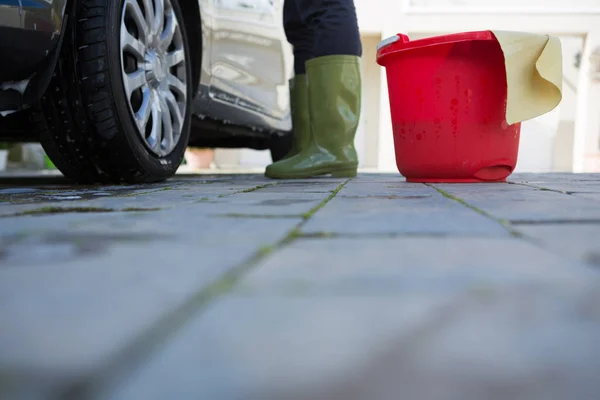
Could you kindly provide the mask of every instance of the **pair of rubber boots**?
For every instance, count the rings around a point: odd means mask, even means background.
[[[356,177],[358,162],[358,157],[354,145],[354,140],[359,122],[361,103],[361,78],[359,57],[343,55],[332,55],[315,58],[306,62],[306,75],[295,75],[290,84],[290,95],[293,131],[293,142],[291,150],[283,159],[268,166],[265,172],[266,177],[280,179],[304,178],[330,174],[334,177]]]

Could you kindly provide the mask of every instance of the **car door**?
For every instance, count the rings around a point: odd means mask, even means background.
[[[211,54],[211,78],[209,91],[212,101],[210,114],[219,119],[239,124],[262,128],[284,129],[288,128],[289,100],[287,91],[289,75],[291,71],[290,60],[285,54],[289,52],[282,25],[282,12],[283,0],[213,0],[213,24]]]

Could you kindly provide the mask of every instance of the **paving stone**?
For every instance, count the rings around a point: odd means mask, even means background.
[[[132,211],[136,209],[144,210],[165,209],[171,208],[179,204],[193,203],[199,200],[192,198],[185,198],[181,197],[175,201],[167,198],[162,198],[155,195],[147,197],[128,197],[118,198],[110,197],[93,200],[77,201],[55,201],[44,203],[22,204],[16,204],[0,205],[0,219],[5,222],[5,218],[19,215],[24,218],[36,213],[60,215],[81,210],[77,215],[82,215],[92,213],[95,208],[100,212],[106,213],[110,211],[117,212],[121,210]]]
[[[300,215],[306,213],[319,204],[329,196],[329,192],[314,193],[304,192],[294,194],[273,192],[264,192],[258,191],[238,194],[217,199],[216,201],[199,202],[193,206],[202,212],[212,214],[239,214],[262,215]]]
[[[440,195],[433,192],[431,188],[419,183],[409,183],[399,180],[389,181],[391,180],[354,180],[347,183],[337,195],[341,197],[373,197],[377,198],[381,197],[402,198],[417,196],[425,196],[429,197],[436,196]]]
[[[220,195],[230,195],[247,190],[251,190],[262,185],[275,185],[274,181],[262,179],[258,180],[250,176],[245,180],[238,179],[208,178],[202,177],[183,179],[176,179],[155,185],[101,186],[85,186],[81,187],[73,186],[40,185],[36,188],[26,190],[15,188],[0,189],[0,205],[6,206],[10,205],[29,204],[44,206],[56,202],[65,202],[67,207],[81,207],[76,201],[84,201],[95,206],[103,206],[112,207],[114,203],[118,204],[122,202],[128,205],[136,204],[153,203],[155,207],[175,203],[183,203],[207,197],[216,197]],[[31,208],[21,207],[17,210],[26,210]],[[7,211],[4,206],[0,211]]]
[[[600,190],[599,192],[585,193],[574,193],[573,196],[578,197],[582,197],[598,201],[600,201]]]
[[[227,191],[222,188],[212,188],[213,185],[202,185],[201,189],[188,189],[165,190],[134,196],[101,197],[83,201],[56,201],[44,203],[12,205],[0,202],[0,217],[43,209],[76,208],[102,208],[115,210],[121,210],[130,208],[162,208],[169,209],[185,205],[194,208],[194,212],[217,214],[253,214],[298,215],[306,213],[330,195],[330,191],[316,192],[299,192],[291,194],[284,192],[273,192],[258,190],[249,192]]]
[[[541,183],[553,183],[562,181],[565,182],[575,182],[596,181],[600,180],[600,173],[517,173],[510,176],[507,180],[511,182]]]
[[[531,238],[532,238],[554,252],[574,259],[578,259],[595,267],[600,269],[600,223],[592,224],[534,224],[518,225],[516,229]]]
[[[222,399],[283,399],[286,397],[268,396],[270,390],[296,386],[300,389],[334,381],[351,372],[355,365],[392,337],[408,333],[411,328],[432,318],[432,312],[443,304],[441,298],[434,296],[425,297],[406,295],[395,298],[286,298],[272,297],[252,298],[231,296],[218,302],[200,317],[193,320],[181,334],[177,336],[129,381],[106,398],[115,399],[159,399],[167,396],[175,398]]]
[[[51,213],[55,213],[62,208],[67,209],[71,209],[78,208],[82,209],[99,208],[113,208],[111,207],[107,207],[106,203],[98,202],[98,203],[83,201],[52,201],[54,202],[41,203],[19,204],[0,203],[0,224],[5,222],[6,218],[15,216],[20,214],[27,213],[43,212],[51,214]]]
[[[256,250],[261,246],[273,244],[291,230],[301,221],[301,217],[273,219],[221,217],[211,216],[196,211],[197,207],[182,207],[171,210],[148,212],[112,213],[58,214],[51,215],[4,218],[5,223],[0,228],[0,245],[3,245],[3,256],[0,260],[0,267],[13,262],[17,264],[35,264],[44,260],[48,251],[57,251],[62,246],[69,250],[67,259],[96,257],[101,250],[108,247],[165,241],[167,248],[172,242],[186,243],[192,246],[229,246],[234,249],[236,245],[248,243]],[[61,259],[47,258],[46,263],[54,263],[65,261],[63,256]],[[40,255],[32,260],[36,246],[42,249]],[[237,261],[238,254],[226,254],[224,258],[234,257]],[[216,250],[211,252],[218,258]]]
[[[571,194],[592,193],[600,193],[600,179],[598,182],[594,181],[572,182],[546,183],[534,184],[532,185],[540,188],[554,190],[563,192]]]
[[[555,181],[524,183],[524,184],[545,190],[551,190],[558,191],[571,194],[588,193],[600,193],[600,178],[596,181],[592,181],[588,180],[582,181]]]
[[[353,181],[358,182],[386,182],[393,183],[404,182],[407,180],[403,176],[398,173],[361,173],[351,180]]]
[[[358,184],[344,189],[322,209],[313,216],[304,227],[303,231],[308,233],[323,232],[342,234],[425,234],[508,235],[506,229],[497,222],[485,217],[457,202],[444,197],[432,188],[410,184],[405,188],[387,187],[377,184],[361,189]]]
[[[270,254],[231,291],[208,305],[131,371],[128,364],[113,364],[130,341],[157,324],[167,331],[172,328],[162,318],[225,273],[263,249],[264,256],[303,219],[299,217],[321,203],[344,179],[326,178],[272,181],[260,174],[178,176],[158,185],[75,187],[58,178],[12,179],[0,181],[0,215],[44,207],[164,208],[158,211],[57,214],[0,218],[0,399],[49,398],[49,393],[99,369],[122,385],[110,393],[114,398],[285,399],[385,399],[403,397],[410,399],[600,399],[598,386],[600,319],[600,257],[593,243],[598,234],[598,174],[516,174],[510,178],[536,187],[576,189],[572,196],[516,184],[440,185],[442,189],[501,218],[545,222],[514,225],[527,236],[523,239],[511,237],[500,224],[422,184],[407,183],[399,174],[361,174],[352,180],[303,227],[310,233],[358,234],[351,238],[300,238]],[[550,224],[555,219],[588,223]]]
[[[33,194],[23,194],[18,196],[0,197],[4,201],[0,202],[0,216],[44,208],[61,207],[65,208],[100,207],[108,208],[143,207],[149,207],[153,208],[167,206],[177,203],[192,202],[195,197],[185,197],[180,193],[174,193],[169,196],[167,193],[176,192],[175,190],[156,189],[152,190],[126,190],[112,191],[105,188],[101,190],[90,190],[86,189],[78,190],[40,190]]]
[[[67,379],[90,371],[110,358],[138,334],[158,321],[161,316],[177,307],[190,296],[254,254],[263,246],[272,244],[284,237],[298,221],[293,219],[250,219],[212,218],[182,211],[179,215],[162,214],[129,220],[122,216],[107,215],[103,218],[91,218],[90,224],[74,227],[65,223],[57,225],[54,231],[47,230],[37,235],[19,235],[19,225],[13,225],[15,234],[2,249],[0,268],[0,371],[40,371]]]
[[[38,189],[34,192],[29,192],[14,194],[4,194],[0,193],[0,203],[5,205],[10,204],[14,205],[25,204],[41,204],[59,201],[82,201],[98,199],[104,197],[131,198],[151,194],[159,193],[165,189],[155,189],[133,190],[129,189],[117,190],[111,190],[104,188],[98,189],[53,190],[47,190]]]
[[[537,285],[501,289],[487,295],[474,293],[444,298],[433,293],[427,296],[399,293],[397,297],[255,297],[229,296],[198,316],[122,385],[110,387],[110,399],[204,398],[209,399],[391,399],[402,393],[403,398],[432,400],[493,399],[520,399],[537,400],[578,398],[593,399],[600,393],[600,385],[596,372],[600,366],[600,347],[596,345],[600,330],[600,290],[582,283],[576,287]]]
[[[230,216],[220,216],[207,213],[202,204],[190,206],[183,206],[170,210],[166,210],[153,213],[132,213],[128,219],[117,216],[102,219],[98,218],[86,223],[81,223],[74,226],[79,231],[89,231],[147,233],[159,233],[177,236],[179,241],[183,240],[192,243],[202,243],[207,244],[220,242],[234,246],[240,241],[260,242],[261,244],[272,244],[302,221],[301,217],[277,218],[250,218]],[[263,243],[260,239],[264,237],[269,238],[267,242]]]
[[[550,284],[565,284],[590,279],[600,283],[600,275],[586,267],[575,258],[570,261],[525,241],[514,238],[452,238],[403,237],[399,238],[323,239],[298,240],[271,256],[248,275],[240,285],[240,290],[246,293],[259,293],[263,292],[280,294],[313,293],[320,295],[334,293],[349,294],[390,295],[406,293],[456,293],[467,290],[484,290],[498,286],[507,286],[543,282]]]
[[[436,184],[435,186],[475,207],[485,211],[497,218],[513,221],[540,221],[600,219],[600,209],[597,202],[592,199],[550,191],[546,191],[520,185],[502,184],[466,185]]]

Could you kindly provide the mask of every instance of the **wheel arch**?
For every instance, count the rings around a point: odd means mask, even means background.
[[[186,34],[188,41],[192,67],[192,85],[194,94],[197,92],[200,80],[202,69],[203,41],[202,28],[202,22],[199,4],[199,0],[178,0],[183,15]]]

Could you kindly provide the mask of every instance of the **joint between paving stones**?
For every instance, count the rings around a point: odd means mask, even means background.
[[[486,237],[486,234],[458,234],[450,232],[397,232],[360,233],[344,233],[324,231],[315,231],[317,232],[300,233],[295,237],[299,239],[380,239],[409,238],[477,238]],[[490,233],[489,237],[494,237],[496,236]]]
[[[73,213],[101,213],[124,212],[143,212],[158,211],[163,209],[158,207],[150,208],[145,208],[129,207],[120,209],[116,208],[90,207],[42,207],[11,214],[0,215],[0,218],[5,218],[27,216],[36,216]]]
[[[513,220],[512,219],[511,224],[516,225],[570,225],[568,224],[577,225],[593,225],[600,224],[600,219],[596,218],[594,219],[559,219],[537,220],[529,220],[525,219]]]
[[[302,216],[304,220],[302,225],[305,223],[321,209],[339,193],[343,188],[351,179],[345,181],[339,185],[332,191],[330,195]]]
[[[223,218],[238,218],[261,219],[276,219],[283,218],[281,219],[300,218],[304,217],[300,214],[257,214],[235,213],[228,213],[224,214],[213,214],[213,216]]]
[[[518,237],[523,237],[522,233],[517,230],[512,226],[511,222],[505,219],[501,219],[497,218],[483,210],[466,202],[465,200],[455,196],[431,184],[426,183],[425,185],[430,187],[437,191],[445,197],[452,200],[457,202],[470,209],[500,224],[503,228],[507,230],[511,236]]]
[[[150,194],[152,194],[165,191],[176,190],[170,187],[166,187],[160,189],[152,190],[141,192],[124,194],[116,195],[111,195],[110,198],[124,198],[142,196]]]
[[[558,193],[568,195],[573,195],[577,192],[568,191],[564,191],[556,189],[552,189],[527,183],[521,182],[507,182],[510,184],[516,185],[523,186],[539,190],[540,191],[546,191]]]
[[[191,318],[196,316],[221,296],[232,291],[239,281],[261,261],[282,247],[302,236],[301,228],[304,224],[338,194],[351,179],[342,183],[325,199],[302,216],[302,220],[280,240],[273,244],[260,247],[250,258],[228,271],[220,278],[211,284],[199,290],[180,306],[160,319],[152,326],[139,335],[114,358],[96,371],[61,388],[53,397],[59,399],[91,399],[100,397],[116,388],[119,382],[124,381],[142,362],[182,329]],[[240,193],[257,190],[275,184],[267,184],[236,193]]]
[[[266,184],[258,185],[254,187],[241,190],[233,192],[233,193],[226,194],[222,194],[217,197],[221,198],[231,196],[237,194],[254,192],[267,187],[274,186],[279,184],[279,182],[274,182],[276,183],[270,183]]]

